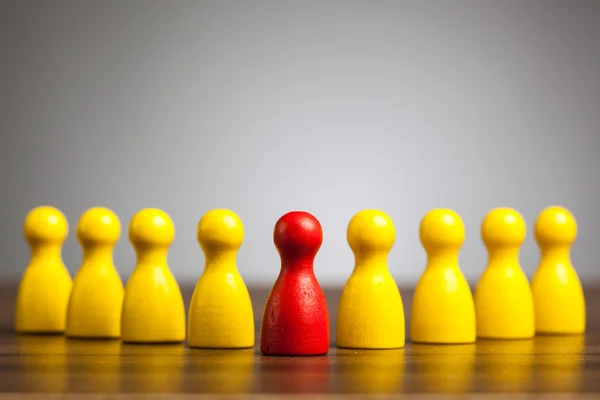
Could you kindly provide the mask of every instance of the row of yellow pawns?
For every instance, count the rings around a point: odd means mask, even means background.
[[[83,262],[73,281],[62,261],[61,248],[68,234],[68,223],[62,212],[53,207],[45,206],[33,209],[26,218],[24,232],[33,254],[19,286],[15,319],[16,331],[29,333],[64,332],[69,337],[120,338],[124,341],[146,343],[177,342],[187,339],[190,346],[208,348],[246,348],[255,344],[254,318],[250,296],[236,265],[236,254],[244,238],[244,228],[238,216],[229,209],[214,209],[205,214],[198,224],[198,240],[205,254],[206,263],[191,300],[187,324],[181,292],[167,264],[167,250],[174,238],[174,226],[169,216],[159,209],[143,209],[133,217],[129,226],[129,238],[137,253],[137,266],[124,289],[113,262],[112,251],[121,234],[120,220],[110,209],[98,207],[87,210],[77,224],[77,236],[83,250]],[[509,208],[494,209],[484,219],[480,233],[489,253],[489,261],[473,295],[459,267],[458,254],[466,235],[460,215],[449,209],[435,209],[426,214],[420,224],[420,239],[428,255],[426,268],[416,288],[412,302],[410,335],[414,343],[471,343],[478,337],[502,339],[530,338],[537,333],[558,334],[582,334],[585,330],[585,306],[582,288],[569,256],[570,247],[577,235],[576,221],[567,209],[553,206],[542,210],[535,223],[535,237],[541,250],[541,260],[531,284],[519,265],[519,248],[526,236],[526,223],[518,212]],[[348,227],[347,240],[355,255],[355,267],[342,292],[337,319],[337,346],[354,348],[397,348],[405,345],[405,318],[401,295],[387,267],[387,256],[395,241],[395,228],[389,216],[380,210],[364,210],[354,215]]]

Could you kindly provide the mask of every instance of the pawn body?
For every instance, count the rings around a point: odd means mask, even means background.
[[[477,326],[477,336],[482,338],[501,339],[524,339],[533,337],[535,333],[535,320],[533,298],[529,282],[520,265],[518,257],[519,249],[526,237],[526,225],[521,215],[516,210],[505,208],[499,208],[491,211],[483,221],[481,235],[488,251],[488,264],[476,288],[474,296]]]
[[[575,219],[569,211],[561,207],[548,207],[541,212],[536,222],[535,229],[535,237],[541,252],[541,260],[532,280],[532,290],[536,312],[535,327],[537,333],[546,334],[581,334],[585,332],[586,326],[586,314],[584,294],[580,281],[570,259],[570,249],[577,236],[577,227]]]
[[[31,258],[22,278],[18,291],[16,302],[15,321],[15,330],[20,333],[64,333],[66,326],[66,318],[69,299],[72,287],[72,279],[62,260],[61,252],[63,244],[68,234],[68,223],[62,212],[54,207],[42,206],[29,211],[24,226],[24,234],[31,250]]]
[[[314,259],[322,243],[322,228],[317,219],[309,213],[297,211],[285,214],[277,222],[274,231],[274,242],[281,258],[281,268],[280,273],[269,295],[265,306],[262,320],[260,349],[263,354],[269,355],[292,356],[322,355],[328,352],[330,341],[329,319],[325,296],[315,276],[313,269]]]
[[[198,224],[197,239],[205,255],[205,268],[195,287],[190,305],[188,323],[188,343],[190,347],[209,348],[244,348],[253,347],[255,340],[254,319],[251,300],[246,286],[237,268],[236,255],[244,240],[244,228],[238,216],[230,210],[216,209],[205,214]]]
[[[411,314],[411,338],[413,342],[445,344],[471,343],[475,341],[476,335],[476,322],[473,298],[468,284],[459,267],[458,260],[458,253],[464,241],[464,226],[459,215],[452,210],[444,209],[435,209],[426,214],[421,223],[420,230],[420,238],[427,254],[427,266],[415,289]]]
[[[93,338],[120,338],[121,326],[121,314],[124,292],[124,288],[113,262],[113,248],[120,236],[120,222],[118,218],[111,210],[101,207],[88,209],[81,217],[77,227],[77,234],[83,253],[83,258],[81,266],[75,277],[69,303],[66,334],[70,337]]]
[[[124,342],[141,343],[157,343],[180,342],[185,339],[186,329],[184,304],[179,287],[167,264],[167,251],[173,240],[175,234],[173,222],[165,212],[157,209],[147,208],[138,212],[131,221],[129,228],[129,238],[136,252],[137,262],[134,270],[126,285],[122,311],[122,330],[121,337]]]
[[[378,210],[363,210],[355,215],[350,222],[347,231],[347,239],[355,257],[354,269],[342,292],[338,310],[336,333],[336,344],[340,347],[362,349],[379,349],[402,348],[405,343],[405,324],[403,304],[399,290],[388,269],[387,256],[395,241],[395,230],[392,222],[388,215]]]

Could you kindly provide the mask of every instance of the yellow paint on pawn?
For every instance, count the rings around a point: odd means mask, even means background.
[[[121,331],[121,312],[124,294],[123,284],[113,262],[113,249],[121,234],[121,224],[116,214],[107,208],[101,207],[95,207],[88,210],[81,216],[77,228],[77,235],[83,254],[82,264],[74,280],[68,308],[66,335],[70,337],[97,338],[119,338]]]
[[[458,254],[465,238],[465,231],[463,223],[459,215],[451,209],[435,209],[428,212],[420,223],[420,240],[427,254],[427,266],[416,287],[413,299],[411,315],[411,338],[413,342],[422,343],[453,344],[474,342],[476,337],[476,321],[473,297],[468,284],[459,267]]]
[[[229,209],[215,209],[206,213],[197,224],[197,240],[205,255],[205,267],[194,289],[189,311],[188,328],[188,343],[190,347],[207,348],[247,348],[255,345],[254,317],[250,295],[244,282],[238,271],[236,257],[244,239],[244,228],[239,216]]]
[[[577,236],[577,224],[573,215],[566,208],[555,206],[544,208],[537,219],[535,226],[535,237],[541,252],[541,260],[532,280],[532,289],[536,313],[535,324],[536,332],[542,334],[581,334],[585,332],[586,326],[586,310],[583,290],[578,276],[570,260],[570,249]]]
[[[69,229],[67,219],[61,211],[51,206],[41,206],[35,208],[28,213],[24,225],[24,234],[31,251],[31,258],[22,278],[18,291],[16,302],[15,323],[15,331],[22,333],[61,333],[65,331],[67,310],[69,298],[72,287],[72,279],[62,260],[62,246],[67,237]]]
[[[362,210],[353,216],[347,230],[347,240],[354,254],[355,260],[354,269],[343,290],[339,305],[336,332],[336,343],[338,347],[365,349],[381,349],[400,348],[405,345],[405,322],[403,304],[399,290],[388,269],[387,258],[395,242],[395,229],[391,218],[381,210]]]
[[[168,214],[161,210],[153,208],[146,208],[137,212],[132,219],[129,226],[129,239],[135,250],[137,259],[135,268],[126,285],[122,311],[122,332],[121,337],[124,342],[150,343],[179,342],[184,341],[186,334],[185,309],[180,289],[168,266],[167,259],[167,252],[175,236],[174,224]]]
[[[526,237],[526,225],[524,219],[516,210],[509,208],[496,208],[488,213],[482,224],[481,235],[488,252],[488,263],[476,288],[474,296],[477,325],[477,337],[497,339],[522,339],[534,337],[535,332],[535,320],[533,298],[529,282],[519,263],[519,250]]]

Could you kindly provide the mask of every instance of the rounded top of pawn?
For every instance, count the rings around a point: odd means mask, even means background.
[[[525,221],[519,212],[511,208],[497,208],[490,211],[483,220],[481,231],[482,240],[487,247],[494,246],[520,246],[524,241],[526,237],[526,225]]]
[[[169,246],[174,239],[175,233],[174,225],[169,215],[165,212],[159,209],[153,208],[146,208],[137,212],[132,219],[129,226],[129,236],[131,243],[135,246]]]
[[[121,226],[120,221],[116,214],[110,209],[102,207],[93,207],[84,212],[79,221],[77,227],[77,237],[82,244],[114,244],[119,240],[121,232]]]
[[[448,209],[432,209],[423,218],[420,225],[420,240],[424,247],[427,251],[439,248],[458,248],[463,244],[465,237],[465,229],[461,217],[455,211]]]
[[[355,251],[390,251],[396,239],[395,228],[391,219],[384,211],[368,209],[360,211],[353,216],[347,228],[347,240],[351,248]]]
[[[274,229],[274,243],[282,259],[293,260],[308,257],[314,257],[320,248],[323,240],[323,233],[322,228],[319,222],[314,216],[307,212],[299,211],[292,211],[282,216],[277,222]]]
[[[240,248],[244,239],[244,227],[242,221],[236,213],[228,209],[215,209],[206,213],[200,220],[197,227],[197,239],[201,247],[205,251],[216,250],[220,249],[225,250],[227,249],[236,250]]]
[[[565,208],[558,206],[550,206],[541,211],[536,221],[535,228],[535,235],[537,242],[541,245],[569,245],[573,243],[577,236],[577,224],[575,219],[571,212]]]
[[[33,209],[27,214],[24,225],[24,233],[26,240],[30,243],[50,242],[60,243],[64,242],[68,234],[69,227],[68,222],[64,214],[57,208],[50,206],[40,206]]]

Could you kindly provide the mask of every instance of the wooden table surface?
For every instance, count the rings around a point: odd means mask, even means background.
[[[336,349],[334,341],[329,356],[311,357],[262,357],[256,348],[245,350],[208,350],[188,349],[185,344],[156,346],[124,345],[116,341],[68,340],[61,336],[23,336],[12,333],[15,286],[0,286],[0,399],[36,398],[45,399],[72,398],[99,399],[141,398],[256,397],[304,397],[310,395],[321,398],[362,397],[377,393],[378,397],[429,398],[454,398],[461,394],[476,398],[600,398],[600,288],[586,288],[588,331],[585,336],[543,337],[520,341],[479,341],[474,345],[439,346],[408,344],[403,350],[369,351]],[[333,340],[335,336],[335,318],[340,289],[328,288],[326,292],[330,314]],[[257,323],[257,337],[267,289],[251,289]],[[412,290],[402,289],[408,326]],[[190,300],[192,288],[183,288],[185,302]]]

